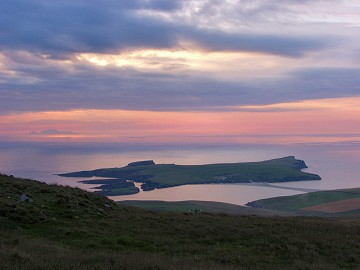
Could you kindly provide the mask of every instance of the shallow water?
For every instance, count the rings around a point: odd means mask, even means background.
[[[297,194],[313,190],[319,190],[360,187],[360,143],[276,145],[255,145],[217,146],[137,146],[105,144],[23,143],[0,143],[0,171],[9,174],[21,177],[35,179],[50,183],[80,187],[88,190],[95,186],[78,183],[79,178],[64,178],[53,175],[57,173],[84,170],[90,170],[98,168],[121,167],[133,161],[152,159],[157,163],[196,164],[235,162],[258,161],[292,155],[299,159],[303,159],[309,167],[308,171],[319,175],[324,179],[320,181],[305,181],[274,184],[270,186],[233,184],[221,185],[190,185],[144,192],[135,195],[111,197],[116,200],[135,199],[164,200],[170,201],[191,200],[198,200],[215,201],[242,204],[257,199]]]

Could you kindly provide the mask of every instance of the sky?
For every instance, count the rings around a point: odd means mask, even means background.
[[[360,1],[346,0],[128,0],[57,1],[38,0],[1,0],[0,33],[0,141],[71,142],[97,142],[167,144],[195,144],[286,143],[360,141]]]

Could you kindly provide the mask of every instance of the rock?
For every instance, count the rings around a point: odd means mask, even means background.
[[[26,195],[24,194],[22,194],[19,199],[19,202],[26,202],[27,201],[31,203],[34,201]]]
[[[105,203],[104,206],[106,208],[111,208],[111,206],[109,204]]]

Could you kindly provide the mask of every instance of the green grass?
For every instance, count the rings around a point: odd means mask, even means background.
[[[156,188],[163,188],[181,185],[190,184],[221,183],[238,183],[261,182],[278,182],[308,180],[318,180],[322,179],[318,175],[302,172],[301,169],[306,168],[305,163],[291,156],[283,158],[259,162],[235,163],[214,164],[202,165],[185,165],[165,164],[142,166],[135,166],[119,168],[99,169],[92,171],[86,171],[62,174],[60,176],[81,177],[86,177],[95,176],[116,178],[122,181],[130,179],[139,182],[143,182],[142,188],[146,191]],[[109,182],[108,189],[111,189],[112,182]],[[119,189],[115,185],[114,189]]]
[[[45,184],[34,181],[18,179],[0,175],[0,269],[334,269],[349,268],[356,269],[360,267],[360,223],[356,220],[334,220],[305,217],[269,217],[222,215],[203,213],[154,212],[116,204],[107,198],[78,189]],[[26,194],[32,201],[19,202],[21,194]]]
[[[256,208],[237,205],[226,203],[207,201],[180,201],[176,202],[158,201],[129,200],[116,202],[122,205],[132,206],[148,210],[155,211],[167,212],[171,211],[173,212],[196,213],[212,213],[217,214],[240,215],[247,215],[270,216],[290,216],[290,214],[283,212],[260,209]]]
[[[278,197],[268,199],[264,199],[256,201],[249,203],[250,206],[267,209],[297,213],[300,209],[321,204],[349,199],[360,198],[360,189],[343,189],[345,190],[322,191],[290,196]],[[301,213],[306,214],[305,211]]]
[[[153,201],[120,201],[122,202],[117,202],[121,205],[125,205],[132,206],[148,210],[157,211],[164,211],[185,212],[193,213],[206,212],[211,212],[211,209],[208,207],[203,207],[196,203],[190,202],[175,202]]]
[[[35,238],[20,234],[8,231],[0,231],[1,244],[0,255],[0,267],[5,270],[20,269],[28,270],[33,269],[46,270],[50,269],[55,270],[67,270],[72,269],[76,270],[123,269],[139,270],[148,269],[164,269],[185,270],[208,269],[212,270],[229,269],[235,269],[234,267],[208,262],[205,263],[197,262],[193,259],[184,257],[181,258],[159,254],[139,252],[133,252],[119,251],[100,249],[80,249],[69,246],[59,245],[58,243],[42,238]]]
[[[98,193],[105,196],[111,196],[128,195],[135,194],[139,192],[139,188],[138,188],[134,186],[130,186],[126,187],[111,187],[102,189],[99,191],[95,191]]]

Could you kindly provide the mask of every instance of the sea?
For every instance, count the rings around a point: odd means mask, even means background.
[[[53,143],[17,142],[0,142],[0,172],[23,178],[32,179],[48,183],[82,188],[91,191],[96,191],[96,185],[83,184],[78,181],[90,179],[88,178],[70,178],[60,177],[55,174],[61,173],[102,168],[122,167],[133,161],[152,160],[156,163],[197,164],[225,163],[259,161],[288,156],[294,156],[298,159],[304,160],[308,167],[306,171],[320,175],[323,179],[319,181],[305,181],[268,184],[264,183],[244,184],[221,184],[187,185],[138,193],[134,195],[114,196],[109,198],[117,201],[126,200],[150,200],[179,201],[190,200],[213,201],[244,205],[248,202],[271,197],[286,196],[316,191],[360,187],[360,142],[355,142],[275,144],[200,145],[134,145],[106,143]]]

